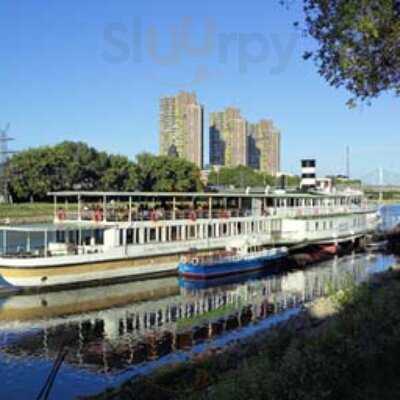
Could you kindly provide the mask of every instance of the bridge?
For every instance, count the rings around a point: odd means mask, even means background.
[[[392,171],[387,170],[383,168],[378,168],[374,170],[361,177],[362,185],[363,190],[369,198],[379,200],[379,202],[391,201],[395,201],[400,202],[400,173]]]

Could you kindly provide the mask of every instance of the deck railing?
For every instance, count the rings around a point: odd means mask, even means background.
[[[237,218],[250,217],[252,212],[249,210],[236,210],[217,210],[210,212],[202,210],[176,210],[176,212],[159,210],[139,212],[132,212],[131,216],[128,214],[115,211],[108,211],[104,214],[99,215],[92,211],[85,211],[80,214],[77,212],[65,212],[61,218],[57,217],[58,221],[77,221],[79,220],[89,222],[89,221],[98,222],[118,222],[141,221],[161,221],[184,220],[211,219]]]
[[[367,211],[371,211],[371,212],[376,210],[376,206],[371,205],[363,206],[357,206],[343,206],[327,207],[287,208],[278,208],[270,209],[270,215],[285,218],[295,218],[304,217],[332,215],[343,214],[347,214],[356,212]]]
[[[360,211],[372,211],[376,210],[376,205],[370,204],[362,205],[330,206],[306,207],[271,207],[253,212],[249,209],[220,209],[210,212],[207,210],[196,210],[190,209],[170,211],[161,209],[140,211],[133,211],[130,216],[128,211],[109,209],[105,212],[101,211],[84,210],[80,213],[67,211],[55,217],[60,221],[74,221],[113,222],[158,221],[189,220],[195,221],[199,219],[221,219],[268,216],[283,218],[295,218],[309,216],[344,214]]]

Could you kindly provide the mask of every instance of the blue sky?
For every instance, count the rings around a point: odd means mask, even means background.
[[[216,1],[149,0],[145,1],[119,0],[52,1],[48,0],[3,0],[0,4],[0,46],[1,54],[0,77],[0,125],[12,122],[11,133],[17,140],[12,144],[16,150],[39,145],[52,144],[65,140],[82,140],[100,149],[124,154],[132,158],[141,151],[158,152],[158,103],[160,95],[173,94],[180,90],[196,91],[207,113],[231,105],[238,106],[249,120],[272,118],[281,130],[283,138],[282,156],[284,170],[298,172],[299,158],[313,156],[319,159],[319,173],[343,173],[345,168],[345,146],[350,145],[352,149],[352,170],[354,175],[361,176],[380,166],[390,170],[400,170],[398,100],[388,93],[372,103],[372,107],[362,106],[354,110],[348,110],[345,104],[350,95],[344,91],[331,88],[318,74],[313,64],[302,60],[301,53],[314,44],[294,30],[292,22],[302,17],[299,3],[288,10],[280,6],[278,0]],[[208,129],[204,131],[208,150]]]

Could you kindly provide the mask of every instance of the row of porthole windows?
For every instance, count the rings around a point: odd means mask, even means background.
[[[334,222],[331,220],[329,221],[323,221],[307,222],[306,225],[306,231],[322,231],[333,230],[335,225],[334,226]]]
[[[235,225],[227,222],[219,224],[219,235],[217,235],[217,224],[205,225],[170,226],[165,229],[165,238],[166,242],[181,241],[185,236],[186,240],[205,238],[214,238],[227,236],[242,235],[245,231],[245,226],[246,222],[235,222]],[[126,244],[140,244],[140,236],[142,234],[144,243],[161,242],[162,240],[162,227],[150,227],[143,229],[141,234],[139,228],[130,228],[126,230]],[[247,229],[252,233],[259,233],[268,230],[268,223],[264,221],[251,222],[247,222]],[[119,242],[122,247],[124,241],[124,231],[122,228],[119,232]]]
[[[328,221],[323,221],[307,222],[306,225],[306,230],[309,231],[320,231],[333,230],[335,226],[334,222],[332,220]],[[353,227],[360,227],[365,225],[365,217],[363,216],[358,216],[354,218],[353,219],[352,223]]]

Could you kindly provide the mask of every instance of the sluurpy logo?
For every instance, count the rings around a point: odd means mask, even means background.
[[[216,21],[210,17],[203,20],[200,34],[198,30],[198,21],[191,17],[184,17],[176,24],[171,26],[166,36],[165,29],[150,24],[145,26],[141,17],[137,17],[129,24],[118,22],[108,24],[104,29],[103,36],[102,58],[106,63],[117,64],[132,63],[137,64],[146,62],[152,66],[151,71],[153,78],[157,78],[165,83],[175,85],[200,83],[205,80],[223,75],[225,69],[227,65],[241,74],[248,73],[253,65],[264,65],[267,73],[274,75],[284,73],[292,58],[298,42],[298,35],[294,32],[289,34],[250,32],[220,32]],[[190,65],[191,79],[186,82],[173,82],[164,79],[174,68],[185,63]]]

